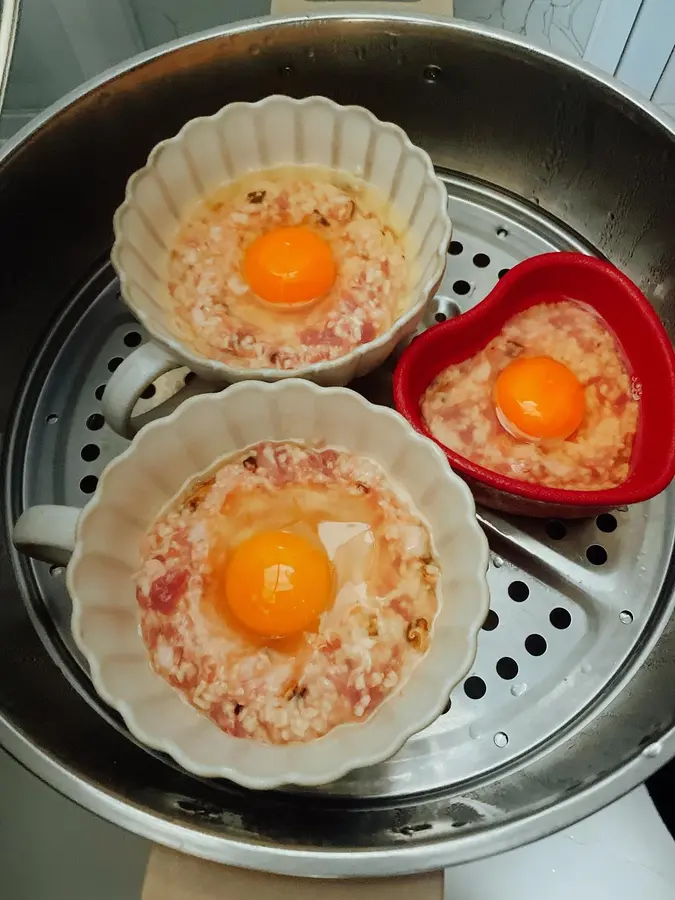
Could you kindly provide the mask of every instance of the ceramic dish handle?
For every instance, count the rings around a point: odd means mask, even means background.
[[[157,344],[149,342],[133,351],[117,369],[106,386],[102,402],[103,415],[111,429],[123,437],[131,437],[130,418],[136,404],[147,387],[163,374],[182,367],[182,363]]]
[[[453,0],[272,0],[271,7],[271,15],[281,15],[298,13],[305,14],[327,12],[332,4],[343,10],[365,12],[380,12],[410,14],[420,13],[452,17],[454,13],[453,8],[454,4]]]
[[[52,505],[38,505],[29,508],[23,513],[15,525],[12,534],[13,543],[18,550],[38,560],[59,565],[66,565],[75,547],[76,537],[76,529],[81,509],[73,507]]]

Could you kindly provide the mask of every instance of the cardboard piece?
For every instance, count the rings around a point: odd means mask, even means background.
[[[228,867],[188,856],[160,846],[154,846],[151,851],[141,900],[414,900],[443,900],[443,871],[413,876],[367,880],[337,880],[307,879],[273,875]]]
[[[322,0],[271,0],[271,7],[270,11],[272,15],[302,14],[318,14],[331,11],[333,6],[338,11],[351,11],[396,14],[407,14],[412,15],[423,14],[453,17],[454,13],[454,0],[379,0]]]

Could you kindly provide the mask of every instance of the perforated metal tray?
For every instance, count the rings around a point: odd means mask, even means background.
[[[489,573],[492,606],[480,637],[478,654],[473,670],[448,701],[447,711],[436,723],[414,738],[389,763],[353,773],[321,793],[374,798],[417,794],[483,778],[495,770],[522,766],[530,755],[579,727],[636,650],[648,621],[658,631],[660,585],[673,541],[671,491],[646,504],[578,522],[509,519],[488,511],[478,513],[493,548]],[[146,336],[121,303],[115,278],[107,265],[76,299],[46,341],[34,373],[37,390],[35,405],[21,409],[18,418],[26,440],[16,446],[10,468],[23,475],[20,504],[59,503],[83,505],[94,491],[102,468],[127,445],[106,426],[99,405],[109,375]],[[425,315],[423,328],[460,313],[482,300],[505,271],[525,257],[552,250],[593,250],[558,223],[518,201],[466,180],[444,175],[454,227],[445,280]],[[64,568],[16,559],[17,566],[29,568],[38,590],[27,597],[31,604],[44,604],[63,644],[50,646],[55,659],[104,715],[124,727],[91,692],[86,667],[69,633],[70,603],[64,583]],[[149,389],[135,412],[144,422],[182,399],[176,393],[190,375],[185,370],[165,376]],[[390,401],[391,360],[385,368],[353,385],[374,401]],[[210,389],[192,380],[188,392]]]

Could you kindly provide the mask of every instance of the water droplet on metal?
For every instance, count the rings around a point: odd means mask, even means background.
[[[660,742],[655,742],[644,749],[643,755],[649,758],[656,758],[661,754],[662,750],[662,746]]]
[[[590,674],[593,670],[591,664],[587,662],[586,662],[582,664],[581,668],[581,672],[586,675]]]
[[[492,562],[495,568],[499,568],[504,565],[504,560],[501,556],[494,554],[493,554],[492,558]]]
[[[478,739],[482,737],[483,733],[483,729],[481,727],[479,723],[473,722],[469,728],[469,733],[470,737],[474,739]]]
[[[250,47],[250,52],[252,56],[256,56],[260,54],[261,50],[260,46],[256,44],[255,44]]]
[[[500,748],[504,748],[508,745],[509,739],[506,733],[502,732],[499,732],[495,734],[493,739],[496,746]]]
[[[527,683],[519,683],[511,686],[510,692],[514,697],[518,697],[523,695],[527,690]]]

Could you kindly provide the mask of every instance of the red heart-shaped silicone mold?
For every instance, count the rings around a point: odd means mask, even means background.
[[[581,254],[561,252],[536,256],[510,269],[483,302],[462,315],[431,328],[413,340],[400,359],[394,375],[394,405],[417,430],[432,438],[421,417],[420,400],[432,380],[446,367],[470,358],[494,338],[514,315],[538,303],[573,299],[594,309],[614,333],[623,350],[632,372],[642,389],[639,419],[628,480],[616,488],[596,491],[560,490],[509,478],[478,465],[440,444],[453,468],[466,479],[480,503],[505,512],[534,516],[580,517],[647,500],[662,491],[675,476],[675,357],[671,341],[649,301],[629,279],[607,262]]]

